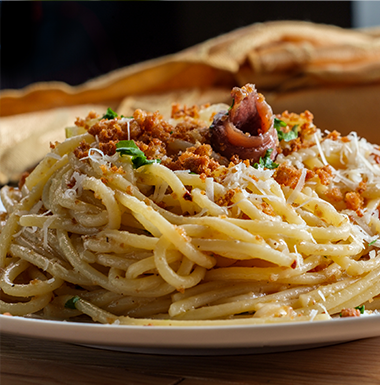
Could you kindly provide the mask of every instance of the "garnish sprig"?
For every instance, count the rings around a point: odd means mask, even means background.
[[[143,152],[139,148],[133,140],[125,140],[119,141],[116,145],[116,151],[122,156],[131,156],[131,160],[133,165],[136,169],[142,166],[154,163],[160,163],[159,159],[152,160],[148,160]]]
[[[280,165],[274,162],[273,162],[270,156],[273,151],[273,148],[267,149],[265,154],[264,157],[260,157],[259,159],[259,163],[256,163],[252,166],[257,169],[258,169],[260,165],[262,168],[273,169],[277,168]]]
[[[275,117],[274,120],[274,127],[276,130],[279,141],[283,141],[287,142],[296,139],[298,136],[298,125],[294,125],[292,129],[288,132],[283,132],[281,128],[282,127],[286,127],[287,123]]]

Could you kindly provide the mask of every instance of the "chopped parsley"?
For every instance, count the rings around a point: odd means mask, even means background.
[[[276,129],[279,141],[285,140],[283,141],[287,142],[297,138],[298,136],[298,125],[293,126],[292,130],[286,133],[282,131],[281,127],[286,127],[287,125],[285,122],[275,117],[274,120],[274,128]]]
[[[268,149],[265,154],[264,157],[265,158],[260,157],[259,162],[254,164],[253,167],[257,169],[258,169],[260,165],[261,167],[269,169],[274,169],[278,167],[280,165],[276,163],[275,163],[271,160],[270,156],[273,151],[273,149]]]
[[[136,169],[144,165],[155,163],[159,163],[161,161],[159,160],[148,160],[145,155],[143,151],[142,152],[133,140],[122,140],[124,141],[119,141],[116,145],[116,151],[120,153],[121,156],[127,155],[132,157],[132,161],[133,165]]]
[[[75,296],[73,297],[66,302],[64,306],[66,308],[72,309],[76,309],[76,303],[80,298],[79,296]]]
[[[118,115],[116,112],[115,112],[110,108],[108,108],[106,114],[101,118],[104,119],[111,120],[119,116]]]
[[[281,120],[276,117],[274,119],[274,128],[277,130],[281,129],[281,127],[285,127],[287,126],[286,122],[285,122]]]
[[[377,241],[377,239],[376,239],[372,241],[367,245],[370,246],[374,245]]]
[[[233,98],[231,106],[229,108],[228,112],[232,109],[235,103],[235,98]]]
[[[365,310],[365,305],[361,305],[363,306],[358,306],[354,308],[358,310],[359,310],[361,314],[364,314]]]

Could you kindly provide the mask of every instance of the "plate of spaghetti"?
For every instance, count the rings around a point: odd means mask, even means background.
[[[2,330],[84,343],[175,348],[257,347],[339,341],[380,335],[378,310],[380,306],[380,148],[352,132],[346,136],[315,127],[312,112],[275,114],[253,84],[231,90],[231,105],[219,104],[188,107],[173,104],[171,118],[165,119],[160,113],[137,110],[127,118],[109,109],[101,116],[91,112],[66,129],[66,141],[51,144],[51,150],[32,171],[21,179],[18,188],[3,186],[0,197],[6,211],[0,214],[0,307]]]

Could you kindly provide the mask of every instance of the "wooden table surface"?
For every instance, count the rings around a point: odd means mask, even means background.
[[[340,384],[349,385],[380,384],[380,337],[362,340],[321,348],[278,353],[222,356],[178,356],[129,353],[98,349],[59,342],[1,334],[1,374],[0,381],[1,385],[38,385],[75,384],[108,385],[125,384],[184,385],[205,384],[209,385],[246,384],[289,384],[293,385],[304,384]]]

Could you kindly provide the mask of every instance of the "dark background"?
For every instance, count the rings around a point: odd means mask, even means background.
[[[213,37],[253,23],[274,20],[302,20],[335,25],[347,28],[352,27],[352,2],[344,1],[294,1],[192,2],[185,1],[175,2],[156,1],[152,2],[105,2],[101,1],[89,2],[8,2],[0,1],[1,19],[1,71],[0,88],[21,88],[33,82],[56,80],[75,85],[118,68],[179,51]]]

